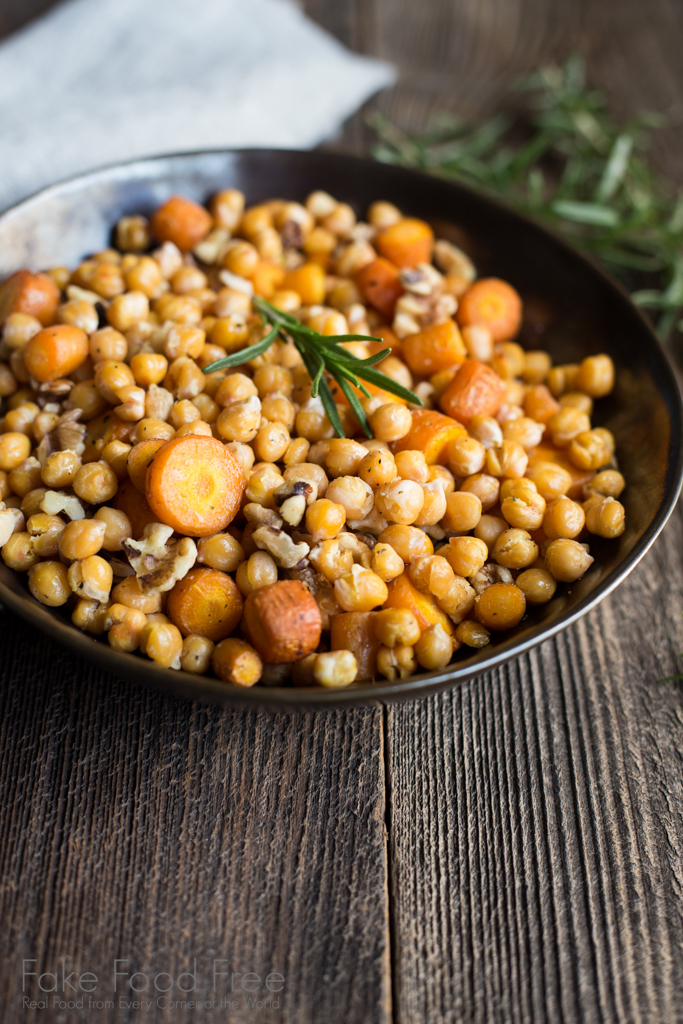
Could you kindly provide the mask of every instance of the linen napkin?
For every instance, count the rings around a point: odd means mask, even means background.
[[[301,13],[289,0],[76,0],[70,0],[0,45],[0,210],[54,181],[104,164],[161,153],[227,147],[309,148],[334,134],[345,119],[373,93],[395,80],[391,65],[350,52]]]

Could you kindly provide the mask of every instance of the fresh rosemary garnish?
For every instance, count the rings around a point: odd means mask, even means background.
[[[521,81],[517,87],[529,97],[522,117],[499,114],[481,125],[472,125],[450,115],[438,115],[424,136],[406,135],[377,113],[370,120],[381,141],[373,153],[381,161],[415,167],[489,191],[544,222],[601,261],[631,289],[634,302],[658,315],[657,331],[665,339],[675,325],[683,331],[683,202],[683,195],[642,156],[649,146],[651,128],[661,126],[661,119],[643,115],[624,127],[617,126],[609,115],[602,94],[586,87],[583,60],[573,55],[562,68],[547,68]]]
[[[205,373],[244,364],[262,355],[279,337],[286,342],[292,341],[299,352],[312,381],[311,397],[319,396],[332,426],[340,438],[345,436],[338,412],[326,374],[336,382],[347,400],[365,434],[369,437],[373,436],[364,410],[354,388],[368,398],[373,397],[361,381],[372,384],[414,405],[422,405],[420,398],[379,370],[375,369],[376,364],[391,354],[391,348],[386,348],[364,359],[358,358],[342,347],[342,343],[351,341],[382,342],[381,338],[355,334],[325,336],[307,326],[294,317],[277,309],[261,297],[255,297],[252,304],[262,318],[264,326],[270,326],[270,330],[259,342],[230,354],[204,368]]]

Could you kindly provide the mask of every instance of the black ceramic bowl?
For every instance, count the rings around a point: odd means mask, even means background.
[[[527,316],[520,341],[528,347],[548,349],[554,362],[576,362],[590,353],[609,352],[617,368],[614,394],[596,404],[595,423],[609,427],[615,435],[620,465],[628,481],[624,496],[628,528],[617,541],[590,541],[596,560],[584,578],[572,586],[561,585],[551,603],[531,611],[517,628],[496,638],[479,653],[463,648],[446,671],[422,674],[400,683],[363,684],[339,691],[256,687],[246,690],[209,678],[163,669],[141,656],[119,652],[73,627],[63,610],[48,610],[29,595],[25,577],[0,565],[0,600],[46,634],[110,672],[182,696],[210,702],[280,710],[301,710],[413,698],[434,693],[489,669],[553,635],[589,611],[629,573],[656,538],[676,503],[681,483],[681,402],[676,380],[655,335],[621,289],[590,262],[534,223],[463,187],[398,168],[322,152],[230,151],[167,156],[106,168],[47,189],[0,216],[0,279],[21,267],[39,268],[73,263],[108,244],[112,227],[122,214],[149,213],[173,192],[203,201],[216,190],[234,185],[244,191],[250,204],[276,195],[301,200],[314,189],[324,189],[362,213],[374,199],[387,199],[409,214],[431,221],[440,236],[452,238],[471,253],[481,274],[499,276],[511,282],[524,297]]]

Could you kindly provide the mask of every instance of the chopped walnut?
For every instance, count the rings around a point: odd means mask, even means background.
[[[173,242],[167,241],[151,254],[159,266],[162,274],[165,279],[169,279],[183,266],[183,258],[181,252]]]
[[[242,292],[251,298],[254,293],[254,288],[252,282],[225,269],[218,272],[218,277],[221,283],[228,287]]]
[[[176,542],[168,543],[174,531],[172,527],[157,523],[150,523],[145,527],[142,539],[137,541],[130,539],[122,541],[122,548],[136,572],[141,590],[146,593],[158,593],[170,590],[178,580],[182,579],[194,564],[197,557],[197,549],[193,539],[185,537]]]
[[[255,544],[261,549],[268,551],[278,566],[282,568],[293,568],[309,555],[310,546],[306,543],[295,544],[291,536],[283,531],[269,526],[261,526],[253,532],[252,537]]]
[[[320,610],[322,630],[330,629],[330,620],[334,615],[339,614],[342,610],[337,603],[332,584],[321,574],[313,569],[307,559],[303,564],[295,568],[287,570],[285,574],[288,579],[297,580],[302,583],[309,589],[316,601]]]
[[[420,296],[429,296],[439,289],[443,287],[443,277],[431,264],[420,263],[413,267],[407,267],[402,269],[399,274],[399,280],[405,291]]]
[[[470,283],[476,278],[476,268],[465,252],[447,240],[437,240],[434,247],[434,256],[437,266],[446,274],[455,274]]]
[[[75,495],[71,495],[61,491],[48,490],[43,497],[39,506],[42,511],[50,515],[58,515],[63,512],[73,521],[80,520],[85,518],[85,512],[83,506],[80,501]]]
[[[0,501],[0,548],[4,546],[13,534],[24,530],[25,520],[24,516],[20,509],[11,508],[7,508],[4,502]]]
[[[230,241],[231,237],[230,231],[226,228],[215,228],[194,248],[193,253],[197,259],[206,264],[213,265],[220,261],[225,252],[226,242]]]
[[[67,298],[71,301],[86,301],[93,305],[102,304],[104,308],[108,308],[110,302],[99,294],[93,291],[71,284],[66,287]]]
[[[288,480],[273,491],[273,497],[276,505],[280,507],[289,499],[294,496],[304,496],[307,505],[311,505],[317,498],[318,494],[318,489],[316,484],[308,478],[294,479],[290,478]],[[296,465],[289,470],[290,474],[296,477]]]
[[[250,502],[244,506],[243,511],[249,523],[255,526],[269,526],[277,529],[281,529],[283,525],[283,521],[280,515],[273,510],[254,502]]]
[[[147,391],[145,399],[145,413],[147,417],[164,421],[166,421],[174,403],[174,398],[170,391],[162,387],[155,384],[151,384]]]
[[[62,415],[53,432],[55,439],[55,450],[69,450],[81,456],[85,450],[86,426],[79,422],[82,412],[81,408],[70,409]]]
[[[59,379],[42,383],[37,385],[37,389],[39,393],[52,397],[62,397],[68,395],[76,382],[66,378]]]
[[[284,501],[280,509],[283,520],[290,526],[294,527],[299,525],[304,517],[306,508],[306,498],[302,495],[294,495]]]
[[[514,579],[509,569],[503,567],[493,563],[486,563],[475,576],[469,579],[477,595],[479,595],[488,587],[495,583],[501,583],[510,584],[514,583]]]

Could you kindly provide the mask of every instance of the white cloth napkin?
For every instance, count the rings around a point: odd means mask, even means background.
[[[373,93],[394,80],[394,71],[388,64],[351,53],[301,13],[291,0],[71,0],[0,45],[0,209],[59,179],[105,164],[159,153],[223,147],[309,148],[332,135],[352,112]]]

